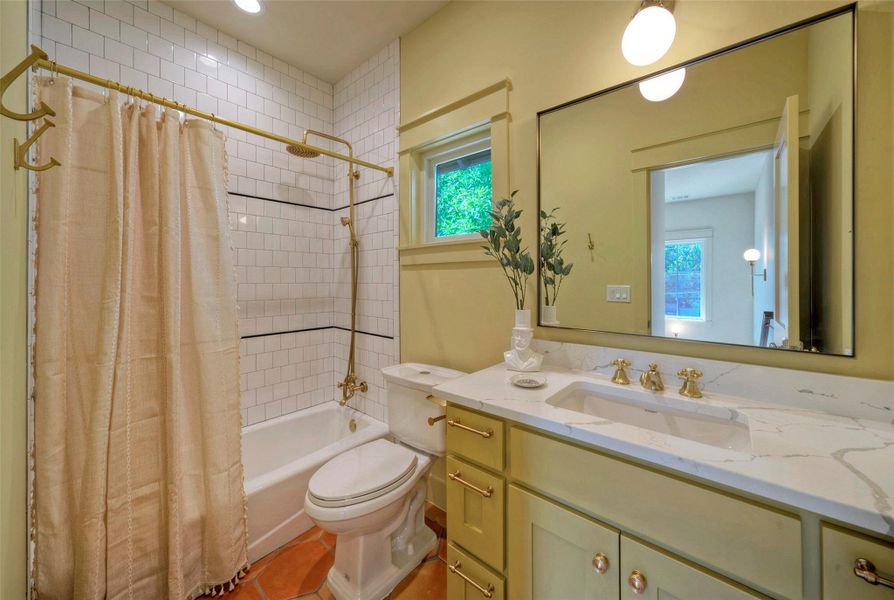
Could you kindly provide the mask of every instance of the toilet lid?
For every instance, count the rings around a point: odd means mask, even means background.
[[[415,453],[402,446],[383,439],[379,439],[348,450],[330,460],[314,473],[310,480],[308,489],[310,493],[321,506],[346,506],[378,497],[399,486],[411,477],[415,471],[418,459]]]

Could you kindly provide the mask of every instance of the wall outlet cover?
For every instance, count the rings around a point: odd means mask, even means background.
[[[630,303],[630,285],[607,285],[607,294],[606,299],[608,302],[625,303]]]

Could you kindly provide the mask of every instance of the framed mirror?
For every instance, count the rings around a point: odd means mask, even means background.
[[[539,325],[853,356],[854,63],[854,12],[851,6],[702,58],[538,113],[538,193],[540,220]]]

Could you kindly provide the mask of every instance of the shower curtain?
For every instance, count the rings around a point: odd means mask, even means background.
[[[36,93],[56,111],[56,128],[42,136],[41,157],[55,156],[63,165],[41,174],[38,181],[34,370],[34,499],[33,503],[34,579],[38,599],[182,599],[230,590],[248,565],[242,472],[237,311],[226,207],[226,160],[223,136],[203,121],[180,122],[178,112],[167,110],[159,117],[156,106],[121,105],[115,91],[105,97],[57,76],[53,84],[41,78]]]

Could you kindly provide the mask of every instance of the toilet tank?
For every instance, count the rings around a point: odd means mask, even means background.
[[[382,372],[386,381],[386,391],[388,406],[388,423],[390,431],[398,440],[412,447],[437,456],[445,455],[446,448],[445,420],[441,419],[429,426],[428,418],[436,418],[445,414],[444,402],[433,396],[432,388],[441,383],[465,375],[463,372],[436,366],[414,363],[404,363],[383,368]]]

